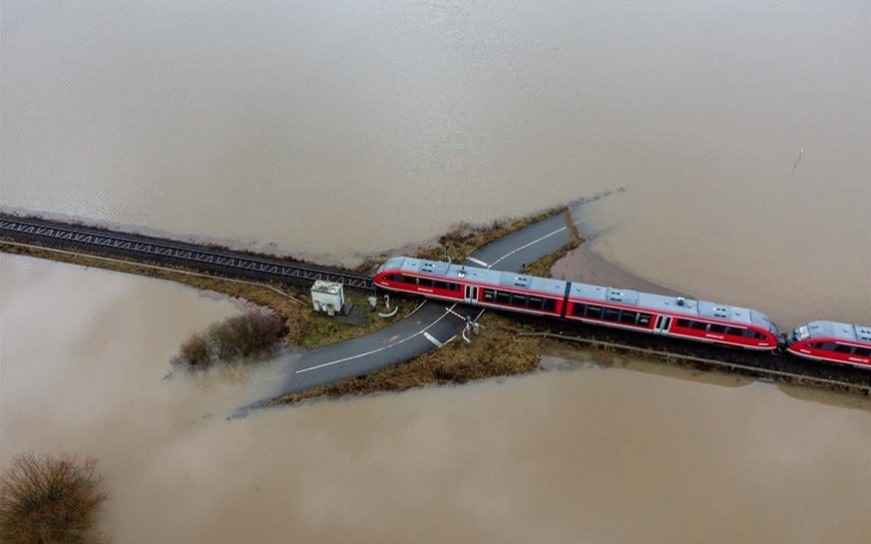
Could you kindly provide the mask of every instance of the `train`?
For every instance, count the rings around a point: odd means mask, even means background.
[[[768,316],[759,310],[700,300],[535,276],[397,255],[379,266],[374,277],[376,287],[384,290],[418,295],[439,300],[633,331],[761,352],[786,353],[806,359],[871,368],[871,327],[824,320],[805,322],[789,334],[782,334]]]

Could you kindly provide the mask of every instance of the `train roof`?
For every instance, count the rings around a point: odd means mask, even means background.
[[[613,302],[641,307],[691,317],[700,317],[724,320],[740,323],[756,325],[769,329],[772,324],[770,319],[760,312],[746,308],[721,304],[708,301],[701,301],[679,297],[640,292],[633,290],[599,286],[576,282],[572,282],[570,296],[607,302]]]
[[[566,281],[475,267],[406,257],[398,257],[388,260],[383,268],[398,268],[404,272],[411,272],[422,273],[444,277],[448,279],[466,279],[484,283],[514,288],[521,288],[561,297],[565,294]]]
[[[569,296],[604,302],[612,302],[693,317],[700,317],[725,320],[743,324],[751,324],[770,330],[773,324],[766,315],[755,310],[705,301],[700,301],[679,297],[640,292],[629,289],[620,289],[575,282],[571,282]],[[424,273],[444,277],[448,279],[469,279],[479,282],[508,287],[527,289],[562,297],[566,288],[566,281],[532,276],[436,261],[430,261],[407,257],[394,257],[386,262],[383,268],[397,268],[402,271]]]
[[[810,338],[829,337],[856,342],[871,342],[871,327],[840,322],[826,321],[812,321],[805,324],[808,329]]]

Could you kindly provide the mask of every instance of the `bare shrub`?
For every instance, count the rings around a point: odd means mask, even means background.
[[[181,355],[182,359],[192,366],[201,367],[205,367],[209,365],[211,356],[208,340],[203,334],[195,334],[183,343],[181,347]]]
[[[182,345],[179,362],[193,368],[206,368],[217,362],[231,362],[239,359],[259,357],[275,348],[287,329],[282,319],[275,314],[256,310],[239,316],[235,316],[214,324],[204,333],[195,334]]]
[[[101,509],[107,497],[104,491],[102,477],[95,472],[96,463],[95,459],[72,456],[37,456],[31,453],[15,456],[11,467],[5,470],[0,478],[0,542],[19,543],[81,543],[96,542],[98,538],[96,527]]]

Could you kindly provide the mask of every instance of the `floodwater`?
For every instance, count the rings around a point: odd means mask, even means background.
[[[709,376],[697,381],[676,370],[671,378],[647,372],[644,363],[629,363],[635,370],[591,367],[451,388],[431,388],[403,394],[315,403],[260,413],[228,422],[223,416],[243,399],[244,385],[216,379],[210,387],[196,387],[186,379],[164,380],[170,357],[188,333],[239,310],[232,304],[171,283],[2,254],[0,304],[3,309],[0,396],[0,466],[19,451],[69,451],[95,455],[111,492],[105,528],[119,542],[372,542],[806,542],[867,540],[871,525],[865,511],[871,496],[871,474],[861,453],[871,447],[871,403],[853,401],[853,409],[791,398],[770,385],[748,384],[740,378]]]
[[[0,1],[0,204],[137,228],[342,260],[430,238],[457,221],[487,222],[621,186],[627,190],[588,208],[584,232],[595,236],[591,249],[647,280],[687,294],[766,310],[784,329],[811,317],[871,323],[868,282],[871,182],[871,9],[863,3],[750,4],[548,3],[50,3]],[[870,525],[863,513],[871,473],[855,452],[865,451],[869,413],[827,396],[821,402],[767,385],[700,383],[627,370],[590,368],[451,389],[309,405],[227,422],[199,417],[235,406],[246,385],[220,382],[209,388],[161,378],[184,335],[236,310],[170,284],[5,256],[0,259],[0,466],[21,449],[82,451],[97,456],[112,485],[111,530],[120,541],[435,541],[866,541]]]

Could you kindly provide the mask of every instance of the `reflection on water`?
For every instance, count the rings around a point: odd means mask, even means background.
[[[621,369],[690,381],[699,383],[728,387],[739,387],[756,383],[756,381],[748,377],[735,374],[699,370],[679,367],[655,359],[649,360],[634,358],[608,352],[580,347],[568,343],[548,346],[542,358],[540,367],[547,370],[556,369],[573,369],[583,366],[590,365],[613,369]]]
[[[621,186],[627,191],[592,207],[585,229],[603,233],[592,248],[654,282],[695,296],[761,308],[785,328],[810,317],[869,322],[867,278],[871,155],[871,12],[866,4],[826,2],[802,5],[517,3],[303,3],[1,3],[0,203],[183,234],[278,246],[285,251],[345,258],[428,238],[456,220],[487,221]],[[231,422],[199,416],[235,407],[245,388],[224,383],[208,390],[161,378],[181,337],[235,310],[167,284],[2,256],[0,335],[0,466],[21,449],[84,451],[98,456],[112,487],[112,529],[123,542],[447,541],[558,542],[860,541],[867,536],[868,471],[860,453],[867,450],[868,413],[789,398],[773,386],[693,383],[645,373],[594,367],[496,383],[298,407]]]
[[[468,541],[483,542],[614,542],[859,541],[871,528],[864,507],[871,498],[871,475],[860,453],[871,447],[867,401],[855,401],[860,411],[793,399],[769,384],[734,386],[726,376],[706,384],[689,375],[658,376],[647,363],[619,359],[611,368],[592,366],[450,388],[425,389],[402,394],[307,404],[228,421],[214,415],[238,406],[245,390],[224,383],[203,391],[184,379],[163,380],[171,356],[186,333],[238,311],[226,301],[209,299],[171,283],[4,255],[0,258],[2,322],[2,381],[0,385],[0,467],[21,450],[84,452],[97,456],[111,488],[108,529],[122,542],[348,542]]]

